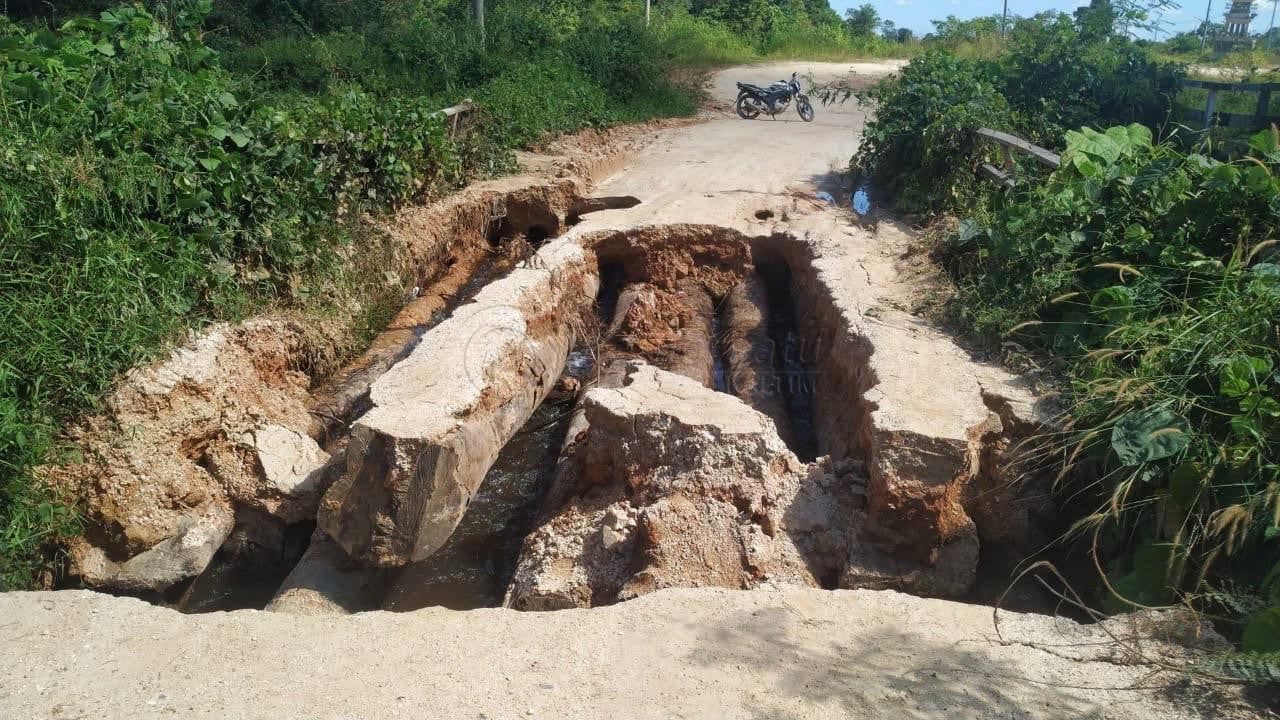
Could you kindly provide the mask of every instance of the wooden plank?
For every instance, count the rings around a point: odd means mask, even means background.
[[[474,110],[475,104],[473,100],[469,98],[456,105],[437,112],[447,118],[466,113]]]
[[[1061,164],[1060,156],[1034,144],[1012,135],[986,128],[982,128],[977,131],[978,136],[998,143],[1006,147],[1014,149],[1029,155],[1041,163],[1053,169],[1059,168]]]
[[[1214,118],[1217,108],[1218,95],[1219,91],[1216,89],[1209,89],[1208,96],[1202,122],[1203,122],[1203,127],[1207,128],[1212,127]]]
[[[985,163],[980,168],[983,173],[990,179],[996,182],[997,184],[1007,188],[1011,188],[1015,186],[1015,181],[1007,174],[989,163]]]

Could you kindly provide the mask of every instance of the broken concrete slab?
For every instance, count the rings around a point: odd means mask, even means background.
[[[319,472],[331,458],[310,436],[289,428],[278,425],[266,425],[251,432],[250,440],[255,451],[267,485],[272,489],[285,495],[297,497],[317,493],[319,489]]]
[[[104,587],[135,592],[161,592],[173,585],[203,572],[234,527],[234,514],[221,503],[210,502],[180,520],[174,535],[159,542],[148,549],[122,562],[114,562],[102,548],[83,541],[74,542],[69,549],[74,567],[82,581],[90,587]]]
[[[506,604],[514,608],[536,610],[598,606],[665,588],[708,585],[748,589],[770,581],[815,586],[833,581],[846,562],[848,519],[860,504],[861,493],[830,465],[802,465],[782,442],[769,418],[728,394],[716,392],[689,378],[634,361],[628,363],[623,387],[590,389],[582,403],[584,425],[566,448],[542,523],[526,540]]]
[[[319,525],[354,558],[373,566],[398,566],[427,557],[448,539],[497,454],[550,391],[563,368],[583,311],[593,302],[599,282],[591,255],[575,242],[561,239],[545,246],[527,262],[480,292],[473,303],[458,308],[452,316],[426,334],[416,350],[373,384],[369,395],[373,407],[352,426],[345,473],[326,493],[318,517]]]

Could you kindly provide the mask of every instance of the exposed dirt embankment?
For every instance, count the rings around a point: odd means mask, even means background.
[[[350,260],[385,278],[388,288],[404,287],[406,304],[366,349],[344,364],[357,351],[355,321],[365,313],[369,297],[314,315],[292,312],[268,314],[237,325],[216,325],[194,335],[167,360],[129,373],[109,399],[106,413],[85,420],[72,434],[83,461],[42,470],[49,481],[85,507],[86,535],[69,543],[70,575],[89,586],[134,591],[162,592],[201,572],[229,537],[244,536],[243,551],[276,561],[286,571],[297,558],[282,542],[286,526],[313,521],[322,492],[342,473],[346,425],[369,408],[372,382],[413,351],[424,334],[454,308],[531,256],[533,242],[562,232],[568,221],[596,208],[586,203],[591,173],[611,170],[619,157],[643,143],[644,133],[635,129],[592,134],[556,144],[556,155],[528,156],[538,174],[482,183],[429,206],[408,208],[384,221],[371,221]]]

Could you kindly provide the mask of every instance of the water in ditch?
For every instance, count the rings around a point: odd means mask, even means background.
[[[811,462],[817,457],[818,445],[814,413],[814,393],[816,388],[818,353],[812,340],[806,342],[804,329],[799,324],[790,266],[783,262],[759,263],[756,268],[765,285],[769,313],[768,324],[772,340],[772,355],[774,367],[773,388],[784,399],[791,431],[792,449],[802,461]]]

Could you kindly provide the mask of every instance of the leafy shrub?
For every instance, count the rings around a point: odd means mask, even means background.
[[[899,75],[880,82],[871,92],[858,94],[861,102],[875,104],[877,114],[866,125],[858,152],[852,161],[855,170],[870,178],[877,192],[896,200],[899,209],[912,213],[921,213],[957,205],[973,193],[972,171],[981,152],[973,133],[982,126],[1009,127],[1018,121],[994,85],[983,78],[974,62],[961,60],[944,51],[930,51],[910,62]]]
[[[1006,53],[997,58],[989,70],[1008,102],[1033,124],[1028,130],[1038,139],[1055,144],[1066,130],[1088,125],[1099,127],[1136,122],[1155,128],[1164,122],[1186,68],[1158,61],[1136,44],[1117,36],[1092,39],[1065,15],[1048,15],[1016,23]]]
[[[1280,532],[1280,270],[1272,238],[1280,225],[1280,138],[1274,130],[1254,136],[1250,159],[1229,164],[1152,142],[1152,131],[1137,125],[1068,133],[1063,165],[1044,185],[1021,191],[1002,209],[964,222],[945,250],[960,288],[960,318],[991,343],[1007,339],[1051,353],[1070,381],[1070,429],[1055,448],[1059,462],[1100,467],[1100,510],[1085,523],[1099,528],[1104,555],[1113,561],[1112,587],[1127,600],[1148,605],[1168,602],[1176,590],[1201,591],[1202,580],[1227,577],[1269,593],[1269,603],[1280,606],[1280,549],[1273,540]],[[1280,651],[1280,632],[1273,632],[1246,650]]]
[[[486,115],[487,134],[497,142],[507,146],[525,146],[536,142],[545,136],[574,131],[586,127],[601,127],[618,122],[607,93],[593,83],[575,66],[564,62],[548,63],[518,65],[487,84],[478,94]]]
[[[1020,21],[996,56],[962,60],[938,48],[913,59],[898,79],[891,79],[859,97],[878,108],[878,117],[868,125],[863,148],[854,159],[854,169],[873,177],[886,199],[908,214],[962,208],[987,191],[973,188],[979,155],[967,133],[983,124],[1020,135],[1051,148],[1060,147],[1066,129],[1138,122],[1154,128],[1165,123],[1185,66],[1160,62],[1125,37],[1091,37],[1066,15],[1050,13]]]

